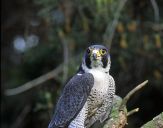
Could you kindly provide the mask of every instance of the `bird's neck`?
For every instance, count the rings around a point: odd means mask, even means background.
[[[109,72],[110,66],[109,68],[97,67],[93,68],[89,68],[82,64],[81,69],[82,70],[87,73],[94,73],[92,72],[96,73],[100,73],[98,74],[102,73],[109,74]]]

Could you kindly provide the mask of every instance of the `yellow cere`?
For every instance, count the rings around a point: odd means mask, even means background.
[[[99,58],[101,55],[99,51],[96,52],[96,53]]]

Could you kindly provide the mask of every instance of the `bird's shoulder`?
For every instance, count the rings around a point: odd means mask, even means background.
[[[89,95],[94,83],[94,79],[92,74],[88,73],[81,73],[79,72],[73,76],[67,83],[65,86],[57,103],[56,110],[54,115],[49,125],[49,128],[51,128],[55,126],[58,127],[64,127],[68,125],[76,116],[82,108],[84,105]]]
[[[65,87],[65,89],[70,87],[77,88],[77,89],[82,88],[89,87],[89,92],[90,90],[93,86],[94,82],[94,76],[90,73],[81,72],[77,72],[66,84]]]

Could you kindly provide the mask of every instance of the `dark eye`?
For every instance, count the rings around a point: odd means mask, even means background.
[[[104,55],[108,52],[104,49],[100,49],[100,54],[102,55]]]
[[[87,50],[88,55],[89,53],[90,55],[90,51],[91,52],[89,48]]]

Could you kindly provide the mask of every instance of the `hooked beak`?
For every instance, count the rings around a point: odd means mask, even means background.
[[[92,55],[93,60],[97,60],[97,55],[98,54],[94,53]]]
[[[96,61],[96,60],[100,60],[101,59],[101,55],[99,51],[97,50],[93,50],[91,54],[92,59]]]

